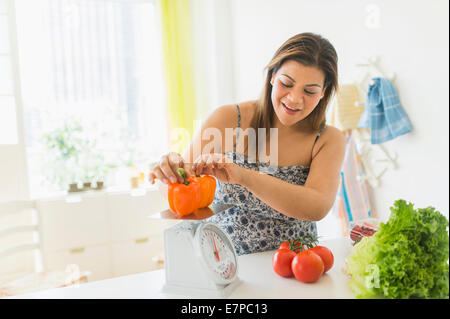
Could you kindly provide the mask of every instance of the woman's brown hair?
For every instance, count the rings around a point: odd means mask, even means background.
[[[267,73],[263,90],[257,104],[256,111],[251,121],[250,126],[256,130],[259,128],[266,128],[266,136],[270,132],[269,128],[273,127],[274,123],[274,111],[271,98],[272,88],[270,82],[273,74],[281,67],[283,63],[289,60],[293,60],[298,62],[305,66],[312,67],[316,67],[324,72],[325,76],[325,92],[323,97],[313,111],[302,122],[306,121],[311,130],[318,130],[325,125],[326,108],[331,99],[338,88],[337,54],[332,44],[326,39],[319,35],[312,33],[302,33],[289,38],[276,52],[270,62],[266,67]],[[258,138],[256,135],[256,145],[258,145]],[[245,152],[249,148],[245,146]]]

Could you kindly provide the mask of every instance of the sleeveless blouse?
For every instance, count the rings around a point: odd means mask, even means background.
[[[238,255],[241,255],[277,249],[282,242],[298,238],[307,234],[317,236],[317,228],[315,222],[296,219],[282,214],[274,209],[252,194],[247,188],[238,184],[222,182],[216,179],[217,186],[214,200],[212,204],[213,209],[218,213],[204,220],[214,223],[230,236]],[[275,166],[253,160],[249,162],[247,156],[236,152],[236,145],[239,136],[241,115],[239,107],[236,103],[238,114],[238,126],[236,141],[232,151],[224,153],[225,157],[232,159],[234,163],[244,168],[259,171],[296,185],[304,185],[309,172],[309,166]],[[325,126],[316,137],[315,142],[323,131]]]

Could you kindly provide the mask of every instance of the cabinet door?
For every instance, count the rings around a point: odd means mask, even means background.
[[[163,259],[163,241],[162,236],[158,237],[145,237],[114,244],[112,246],[112,261],[113,275],[114,277],[150,271],[164,268]]]
[[[111,227],[111,238],[112,242],[120,242],[148,236],[158,236],[162,234],[164,228],[167,228],[170,224],[167,220],[153,219],[148,218],[152,211],[163,205],[154,190],[141,193],[137,196],[129,193],[115,194],[111,194],[107,195],[107,208],[110,215]]]
[[[40,215],[41,231],[41,241],[46,251],[55,251],[80,247],[98,245],[104,245],[110,241],[109,232],[109,224],[108,215],[106,209],[106,196],[100,194],[92,197],[84,196],[80,197],[80,201],[74,202],[68,202],[64,199],[56,200],[38,201],[38,210]]]
[[[111,278],[112,274],[111,269],[111,255],[109,246],[97,246],[93,247],[80,247],[57,252],[44,252],[44,258],[46,266],[46,270],[53,271],[68,271],[78,268],[80,272],[88,271],[91,273],[88,277],[89,282]]]

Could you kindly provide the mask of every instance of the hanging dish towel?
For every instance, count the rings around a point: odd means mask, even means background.
[[[352,131],[347,131],[347,141],[345,157],[341,170],[341,179],[336,199],[331,212],[340,219],[342,234],[347,237],[347,232],[350,222],[361,220],[371,217],[371,207],[367,184],[365,180],[357,177],[363,177],[364,175],[363,167],[358,153],[356,149],[355,137]]]
[[[355,84],[345,84],[340,86],[335,102],[331,110],[331,119],[330,124],[336,127],[341,130],[356,129],[359,120],[362,114],[364,109],[363,105],[356,105],[357,102],[361,101],[358,89]]]
[[[397,94],[391,82],[387,79],[379,77],[373,78],[374,84],[369,86],[366,101],[366,106],[358,124],[359,128],[370,128],[371,132],[371,144],[379,144],[391,140],[398,136],[408,133],[412,130],[412,126],[407,116],[399,102]]]

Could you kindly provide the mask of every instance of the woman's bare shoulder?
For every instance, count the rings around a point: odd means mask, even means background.
[[[233,103],[228,105],[223,105],[218,107],[211,112],[207,120],[207,126],[222,129],[229,127],[232,127],[236,125],[238,120],[238,115],[236,107]]]
[[[238,119],[238,110],[236,106],[238,104],[241,115],[241,125],[246,126],[247,122],[249,122],[253,116],[256,106],[256,101],[248,101],[246,102],[237,103],[235,104],[223,105],[217,108],[213,111],[209,117],[208,121],[214,123],[216,127],[221,128],[233,128],[237,127]]]
[[[344,133],[339,129],[333,126],[329,125],[328,124],[321,134],[314,146],[313,153],[313,158],[324,146],[332,144],[337,147],[344,148],[346,144],[346,138]]]
[[[324,137],[330,138],[341,139],[345,139],[345,135],[344,132],[337,128],[333,126],[329,125],[327,125],[322,134],[324,134]]]
[[[340,145],[346,144],[346,137],[343,131],[333,126],[329,125],[328,124],[322,133],[321,136],[318,141],[318,143],[320,139],[322,139],[321,143],[323,144],[328,143],[335,143],[342,144]]]
[[[257,101],[247,101],[239,103],[238,103],[241,113],[241,126],[244,130],[248,128],[253,117],[255,113],[257,104]]]

